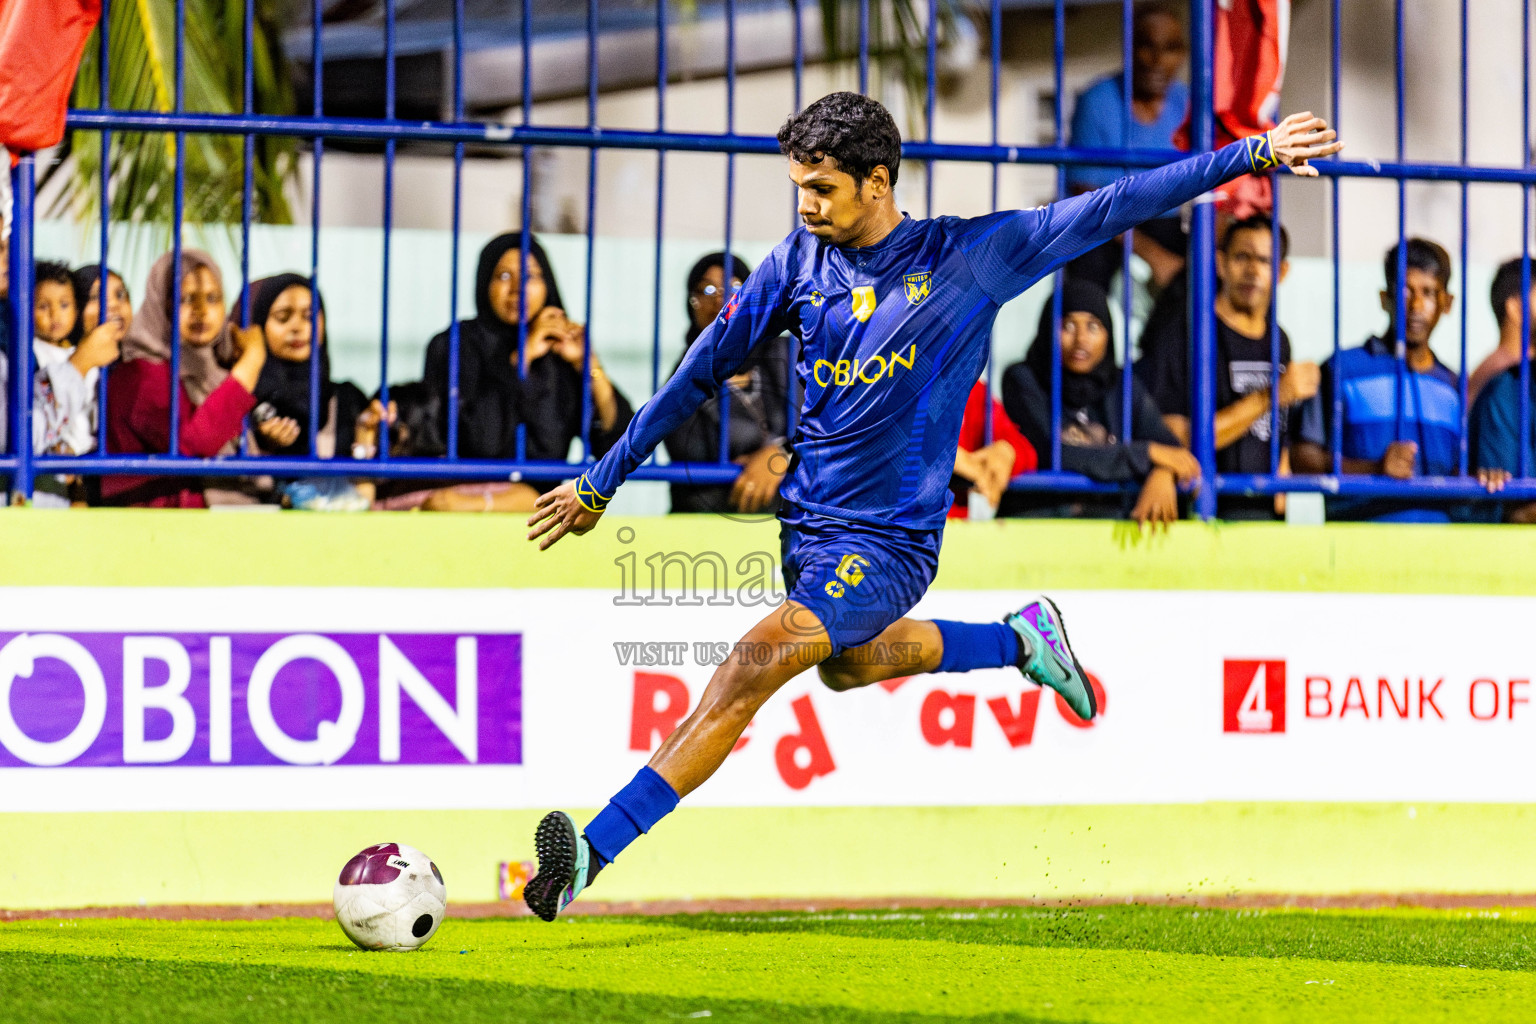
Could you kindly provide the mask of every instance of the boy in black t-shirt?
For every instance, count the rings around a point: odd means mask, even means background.
[[[1269,318],[1273,275],[1273,240],[1269,218],[1254,216],[1228,225],[1215,258],[1220,287],[1216,300],[1216,417],[1217,472],[1225,474],[1266,474],[1271,472],[1271,342]],[[1135,370],[1163,413],[1169,429],[1187,445],[1191,435],[1192,386],[1191,375],[1191,341],[1187,315],[1180,310],[1152,315],[1141,340],[1142,357]],[[1280,330],[1280,473],[1288,472],[1285,410],[1317,393],[1320,371],[1315,363],[1291,363],[1289,337]],[[1224,496],[1217,501],[1220,518],[1274,518],[1276,508],[1272,498]],[[1280,280],[1287,274],[1288,237],[1282,226]]]

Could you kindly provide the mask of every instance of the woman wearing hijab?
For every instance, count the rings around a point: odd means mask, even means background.
[[[256,447],[263,454],[307,456],[309,452],[311,334],[314,323],[319,326],[320,426],[315,448],[319,458],[353,457],[356,426],[370,406],[367,396],[351,382],[334,382],[331,378],[328,348],[325,343],[325,316],[322,296],[312,317],[310,280],[304,275],[285,273],[251,283],[250,323],[262,329],[269,356],[255,387],[256,406],[250,418],[257,429]]]
[[[476,316],[459,324],[459,455],[465,458],[515,460],[519,425],[525,429],[525,457],[530,460],[566,461],[572,441],[582,435],[584,327],[567,319],[551,264],[540,243],[530,236],[525,285],[520,256],[521,234],[508,232],[490,241],[480,254],[475,287]],[[443,510],[530,511],[539,493],[557,485],[552,481],[527,484],[465,485],[435,494],[422,508]],[[633,414],[630,404],[609,379],[594,351],[590,363],[592,416],[587,425],[592,455],[600,457],[621,437]],[[429,342],[423,381],[440,402],[447,416],[449,332],[444,331]],[[519,322],[527,323],[521,380],[518,365]],[[519,308],[522,292],[526,292],[526,311]]]
[[[787,399],[791,359],[789,337],[781,336],[760,343],[739,372],[728,380],[722,391],[729,408],[727,457],[742,468],[733,484],[705,485],[674,483],[670,486],[673,512],[772,512],[778,508],[778,489],[790,460],[784,445],[788,419]],[[725,252],[715,252],[702,257],[691,269],[687,280],[689,325],[684,351],[721,312],[726,299]],[[717,463],[720,455],[720,398],[703,403],[693,415],[664,440],[671,461]],[[740,288],[752,269],[733,254],[731,292]]]
[[[175,388],[179,409],[178,451],[185,456],[207,457],[234,453],[246,416],[255,404],[254,391],[268,355],[260,329],[234,330],[227,325],[221,274],[208,253],[188,248],[182,252],[182,280],[175,282],[172,254],[163,255],[150,270],[144,300],[122,345],[123,363],[108,376],[107,450],[115,454],[160,454],[170,452],[169,409],[173,385],[170,372],[172,315],[178,317],[180,345],[179,379]],[[201,508],[207,506],[201,481],[191,477],[144,477],[108,476],[102,480],[102,497],[107,504],[161,507]]]
[[[1003,514],[1100,518],[1129,516],[1140,523],[1169,523],[1178,517],[1178,487],[1199,480],[1199,464],[1168,430],[1153,399],[1132,377],[1132,422],[1128,432],[1123,421],[1121,371],[1115,363],[1113,329],[1107,296],[1095,283],[1068,279],[1063,290],[1060,335],[1054,331],[1052,303],[1047,301],[1036,336],[1024,360],[1009,367],[1004,376],[1003,399],[1005,410],[1037,452],[1041,468],[1080,473],[1096,481],[1143,484],[1135,502],[1087,496],[1064,500],[1061,494],[1008,494],[1003,501]],[[1051,378],[1053,349],[1059,349],[1061,361],[1061,466],[1051,466]]]

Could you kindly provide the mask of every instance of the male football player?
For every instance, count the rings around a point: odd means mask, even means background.
[[[973,218],[911,219],[894,202],[902,145],[897,125],[881,103],[842,91],[822,98],[788,120],[778,134],[803,223],[752,273],[611,450],[579,478],[541,496],[528,526],[543,550],[566,535],[591,531],[622,481],[735,372],[758,342],[790,330],[802,340],[798,374],[805,392],[779,511],[786,601],[744,635],[748,649],[792,652],[767,665],[732,657],[716,670],[698,706],[642,769],[581,832],[563,811],[546,815],[535,833],[540,872],[525,886],[525,902],[541,918],[552,921],[616,856],[715,772],[761,705],[787,681],[814,665],[826,686],[840,691],[907,674],[1016,666],[1028,680],[1055,690],[1083,720],[1097,714],[1095,695],[1072,651],[1059,609],[1043,597],[991,624],[904,618],[934,579],[960,425],[969,392],[982,371],[998,308],[1070,258],[1238,176],[1289,165],[1296,174],[1316,175],[1307,162],[1342,149],[1322,119],[1296,114],[1268,132],[1049,206]],[[869,644],[907,657],[864,657]]]

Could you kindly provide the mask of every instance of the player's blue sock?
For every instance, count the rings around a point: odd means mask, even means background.
[[[643,833],[647,832],[663,817],[677,807],[680,798],[671,785],[658,773],[647,764],[634,777],[587,826],[584,832],[590,847],[600,860],[600,865],[605,866]]]
[[[943,648],[937,672],[963,672],[984,668],[1000,668],[1016,665],[1019,655],[1019,636],[1006,622],[980,623],[934,620],[942,636]]]

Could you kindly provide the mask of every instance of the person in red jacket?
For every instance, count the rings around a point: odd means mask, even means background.
[[[221,275],[212,258],[205,252],[186,248],[182,253],[182,281],[173,282],[173,255],[163,255],[151,268],[142,305],[122,345],[123,361],[109,375],[106,433],[108,451],[115,454],[163,454],[170,451],[169,404],[173,390],[170,369],[172,310],[178,315],[180,331],[179,402],[179,454],[204,458],[233,453],[255,402],[253,393],[268,353],[260,326],[240,330],[227,323]],[[102,480],[102,497],[105,504],[156,507],[206,508],[202,481],[195,477],[107,476]]]
[[[969,394],[962,422],[951,485],[956,499],[946,515],[950,518],[969,518],[968,495],[972,489],[983,495],[995,512],[1011,477],[1034,471],[1038,468],[1037,452],[1008,416],[1001,403],[995,398],[991,398],[993,437],[992,444],[985,444],[985,405],[988,390],[984,381],[977,381]]]

